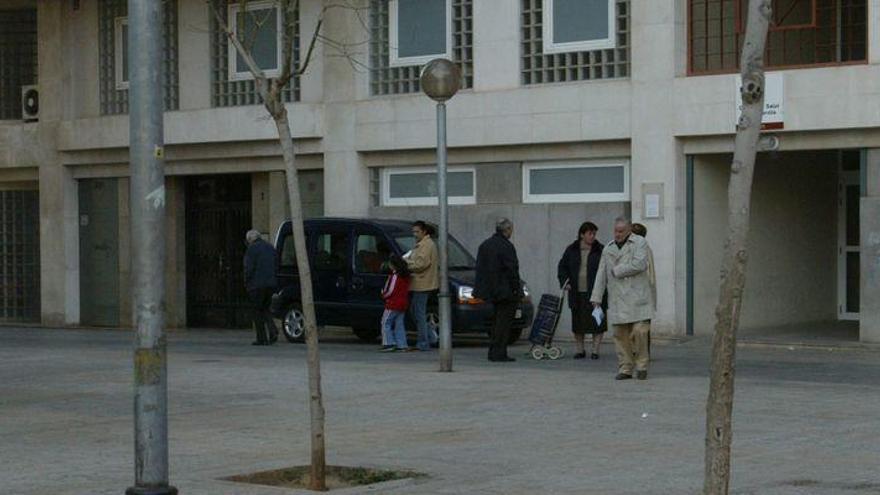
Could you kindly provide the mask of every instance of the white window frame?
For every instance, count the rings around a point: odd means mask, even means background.
[[[608,202],[627,202],[631,201],[630,192],[630,161],[623,159],[612,159],[606,160],[537,162],[524,164],[522,169],[523,203],[585,203]],[[563,194],[530,194],[530,174],[532,170],[579,168],[597,168],[599,167],[622,167],[624,172],[624,191],[620,193],[585,193]]]
[[[586,51],[616,48],[616,31],[615,27],[616,7],[616,0],[607,0],[608,4],[608,37],[600,39],[557,43],[553,43],[553,12],[554,0],[544,0],[542,15],[543,19],[542,26],[543,53],[547,54],[566,53],[581,51]]]
[[[123,52],[124,43],[123,42],[123,26],[128,26],[128,21],[127,17],[117,17],[114,21],[114,68],[115,88],[118,90],[129,90],[129,81],[123,80],[125,56]],[[129,77],[131,74],[131,69],[129,66]]]
[[[446,0],[446,38],[446,49],[444,53],[433,54],[421,56],[407,57],[400,57],[398,49],[399,45],[398,14],[398,10],[399,4],[398,0],[389,0],[389,67],[399,67],[425,64],[437,58],[446,58],[451,60],[453,51],[452,4],[452,0]]]
[[[408,198],[392,198],[390,192],[390,178],[394,175],[421,173],[428,175],[433,174],[436,176],[436,167],[429,166],[425,167],[401,167],[383,168],[381,175],[381,200],[382,206],[434,206],[438,205],[438,198],[429,196]],[[476,204],[477,185],[476,176],[476,168],[472,166],[452,166],[447,168],[447,173],[460,172],[470,172],[472,175],[472,195],[468,196],[448,196],[448,204],[453,205],[472,205]]]
[[[264,75],[269,78],[280,77],[283,59],[283,26],[282,13],[278,3],[274,0],[265,0],[263,1],[254,1],[246,3],[246,11],[257,10],[261,10],[272,8],[276,8],[276,42],[277,46],[276,55],[276,69],[267,70],[263,70]],[[253,80],[254,76],[246,66],[242,72],[237,66],[238,53],[234,44],[230,42],[228,46],[228,80],[232,81]],[[241,4],[236,3],[228,5],[228,11],[227,22],[234,35],[238,37],[237,29],[238,25],[237,20],[237,15],[241,9]]]

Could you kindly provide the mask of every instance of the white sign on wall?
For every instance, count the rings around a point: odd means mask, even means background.
[[[783,74],[778,72],[765,73],[765,92],[764,109],[762,119],[762,129],[784,129],[783,85],[784,86]],[[742,110],[742,99],[740,89],[742,84],[741,75],[735,75],[735,90],[736,120],[738,123]]]

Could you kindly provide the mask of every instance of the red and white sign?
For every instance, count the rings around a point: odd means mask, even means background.
[[[764,109],[762,119],[762,130],[775,129],[784,129],[784,94],[783,89],[784,83],[783,74],[778,72],[765,73],[765,90]],[[735,90],[736,120],[738,123],[741,113],[743,104],[740,89],[742,85],[741,75],[735,75]]]

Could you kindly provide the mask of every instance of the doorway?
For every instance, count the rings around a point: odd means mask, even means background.
[[[838,320],[859,320],[860,293],[860,219],[859,206],[861,194],[861,153],[857,150],[840,151],[839,160],[838,212]]]
[[[80,266],[80,323],[87,325],[115,327],[119,325],[120,315],[119,280],[119,223],[118,178],[80,180],[78,184],[79,214]]]
[[[250,229],[252,221],[251,202],[251,176],[247,174],[199,176],[187,178],[185,187],[186,205],[187,325],[191,327],[232,328],[246,328],[250,323],[248,298],[244,287],[242,263],[245,250],[245,233]]]

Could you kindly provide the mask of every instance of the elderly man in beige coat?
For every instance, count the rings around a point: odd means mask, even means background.
[[[600,305],[604,291],[608,290],[608,323],[613,326],[615,343],[618,359],[618,372],[616,380],[632,379],[634,366],[638,379],[646,379],[649,361],[647,337],[650,329],[650,321],[653,317],[655,305],[649,268],[650,251],[645,239],[631,232],[631,224],[628,219],[621,217],[616,220],[614,230],[614,242],[608,244],[603,251],[591,299],[595,308]]]

